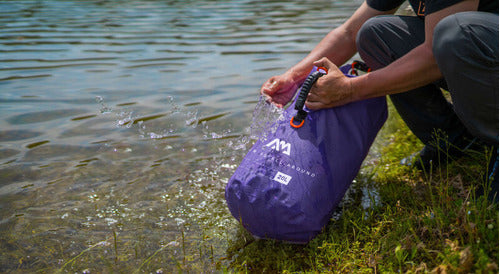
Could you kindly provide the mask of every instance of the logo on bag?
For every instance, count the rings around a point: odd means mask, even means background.
[[[280,172],[276,172],[278,173],[274,176],[273,180],[285,185],[289,185],[288,184],[292,178],[292,177],[286,174]]]
[[[281,152],[286,155],[290,156],[291,146],[291,144],[277,138],[267,144],[266,145],[266,146]]]

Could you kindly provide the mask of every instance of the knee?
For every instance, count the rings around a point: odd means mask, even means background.
[[[363,55],[368,54],[373,47],[371,45],[378,40],[377,33],[378,25],[380,24],[380,20],[376,17],[367,20],[362,26],[358,32],[356,38],[356,46],[357,50],[363,58]]]
[[[498,71],[498,15],[484,12],[461,12],[446,17],[439,22],[434,29],[432,49],[435,59],[443,74],[448,71],[450,73],[465,65],[471,68],[483,67],[494,68]]]
[[[444,18],[436,25],[433,35],[433,46],[432,44],[433,53],[438,63],[447,63],[457,60],[481,60],[488,64],[492,63],[498,67],[498,15],[489,13],[469,11],[457,13]]]
[[[362,59],[374,70],[385,66],[402,56],[419,44],[424,37],[423,32],[419,30],[423,27],[423,21],[417,18],[394,16],[379,16],[370,19],[365,22],[357,33],[356,42],[357,49]]]
[[[358,32],[356,38],[356,47],[357,51],[362,59],[367,63],[367,65],[373,69],[377,69],[386,65],[387,65],[379,59],[381,58],[386,58],[381,55],[385,55],[385,50],[379,50],[384,47],[381,35],[381,26],[383,25],[384,21],[377,17],[368,20],[364,23]]]
[[[456,14],[443,18],[436,26],[433,35],[432,50],[435,58],[438,63],[448,62],[452,60],[454,56],[461,51],[458,47],[462,46],[464,41],[460,41],[461,37],[460,32],[460,27],[456,19]]]

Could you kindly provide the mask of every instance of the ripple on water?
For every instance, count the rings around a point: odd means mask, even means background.
[[[20,151],[13,149],[0,149],[0,159],[8,158],[13,156],[19,153],[20,153]]]
[[[44,145],[36,146],[26,152],[25,156],[23,160],[26,162],[45,161],[51,158],[76,159],[87,158],[95,155],[99,148],[96,146],[87,147],[71,145],[60,145],[56,144],[54,145]]]
[[[41,135],[43,133],[39,132],[26,130],[4,130],[0,131],[0,142],[14,141],[28,139],[36,137]]]
[[[72,116],[79,115],[86,112],[85,110],[81,109],[61,109],[57,110],[51,110],[36,112],[27,113],[13,116],[6,120],[11,124],[16,125],[36,123],[40,123],[58,119]]]

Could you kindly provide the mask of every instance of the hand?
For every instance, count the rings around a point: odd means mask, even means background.
[[[351,79],[344,75],[336,65],[335,65],[325,57],[313,63],[316,67],[325,67],[328,71],[327,75],[325,75],[318,79],[311,89],[306,101],[306,107],[312,110],[315,110],[343,105],[353,101],[353,96],[351,88]]]
[[[281,75],[272,77],[263,84],[261,88],[261,94],[267,98],[267,101],[272,103],[281,108],[285,105],[291,100],[299,86],[293,78],[286,73]]]

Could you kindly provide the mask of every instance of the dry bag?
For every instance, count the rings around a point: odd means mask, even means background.
[[[385,97],[364,100],[337,107],[315,111],[303,110],[301,106],[305,100],[302,90],[313,85],[315,80],[321,76],[317,69],[313,69],[295,100],[295,108],[291,106],[284,110],[284,120],[278,120],[274,126],[276,130],[270,131],[254,144],[228,182],[226,188],[225,197],[231,213],[250,233],[259,238],[266,238],[298,243],[307,243],[320,232],[329,220],[333,211],[343,197],[346,191],[357,174],[366,155],[379,130],[387,118],[387,107]],[[351,77],[351,64],[340,68],[347,76]]]

